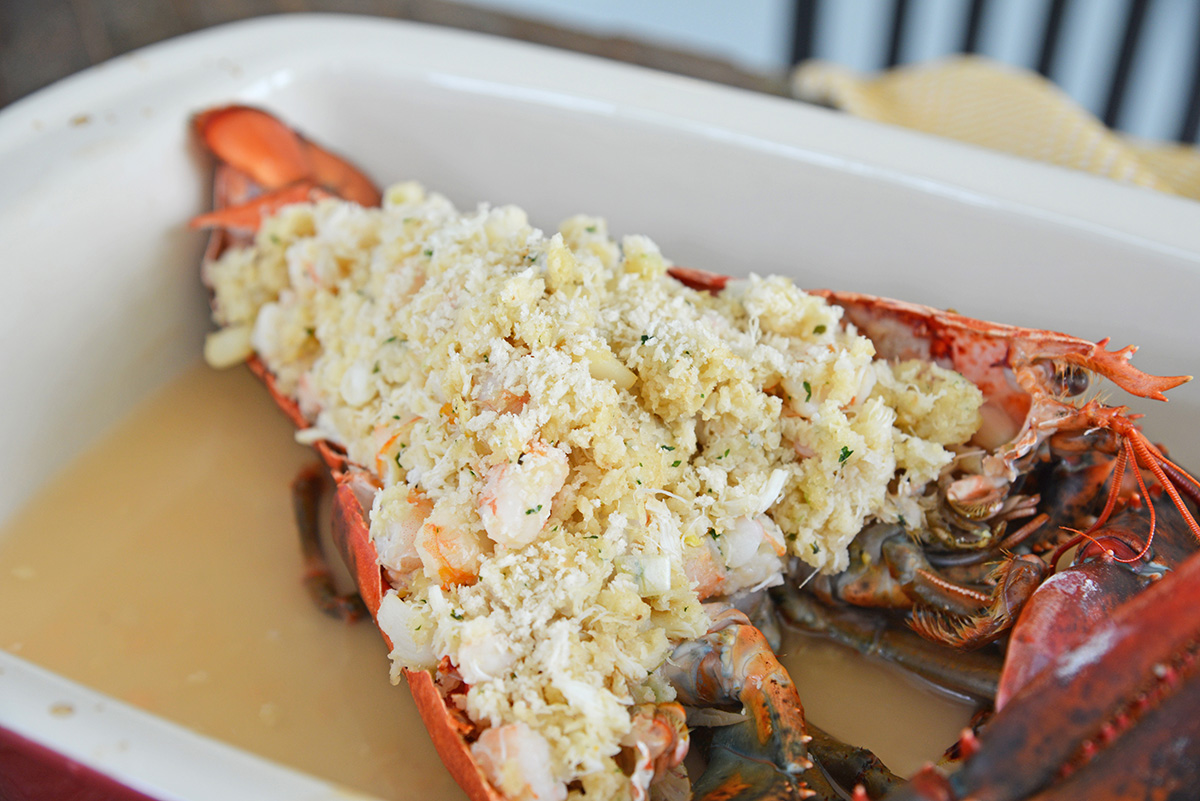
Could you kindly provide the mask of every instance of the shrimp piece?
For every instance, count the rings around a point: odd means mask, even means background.
[[[713,547],[709,541],[702,541],[696,546],[687,548],[684,553],[684,573],[693,584],[701,601],[721,594],[726,580],[726,572],[719,560],[719,554],[714,554]]]
[[[752,588],[759,589],[779,583],[786,552],[785,537],[776,523],[763,513],[753,518],[742,516],[735,519],[732,526],[721,532],[713,527],[702,541],[684,551],[684,572],[693,583],[701,601],[720,595],[730,595],[744,589]]]
[[[453,512],[442,513],[436,506],[422,524],[416,538],[416,549],[421,559],[426,577],[441,582],[443,587],[454,585],[470,585],[475,583],[485,548],[481,535],[445,518],[452,517]]]
[[[420,671],[433,669],[438,663],[438,656],[434,646],[432,625],[426,605],[406,601],[395,589],[389,589],[382,595],[375,620],[391,646],[390,657],[393,663],[393,675],[397,674],[401,665],[406,669]]]
[[[567,794],[566,785],[554,777],[550,771],[551,758],[549,743],[525,723],[520,722],[486,729],[470,747],[472,756],[491,784],[502,792],[507,801],[563,801]]]
[[[503,375],[493,369],[483,373],[477,381],[476,396],[479,403],[483,408],[502,414],[519,414],[524,408],[529,399],[528,392],[518,395],[510,391],[505,384]]]
[[[424,493],[401,484],[377,494],[371,514],[371,537],[378,555],[378,562],[387,572],[391,584],[398,589],[407,589],[411,583],[411,577],[422,565],[422,559],[417,548],[417,541],[423,525],[433,509],[433,503]]]
[[[569,473],[567,454],[561,449],[536,439],[515,463],[504,463],[494,466],[488,471],[479,500],[479,511],[487,536],[497,544],[511,548],[523,547],[537,538],[550,516],[553,498],[563,486]]]

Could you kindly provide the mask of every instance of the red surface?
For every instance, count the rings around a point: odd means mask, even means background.
[[[0,726],[0,801],[153,801],[155,800],[61,754]]]

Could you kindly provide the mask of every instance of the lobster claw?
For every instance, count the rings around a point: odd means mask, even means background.
[[[713,736],[708,767],[694,787],[694,798],[709,801],[721,799],[832,798],[836,796],[809,758],[806,746],[812,738],[807,734],[803,710],[793,682],[770,649],[764,636],[740,610],[713,605],[713,623],[706,636],[678,645],[664,669],[681,702],[688,706],[744,710],[746,718],[743,722],[718,728]]]
[[[1009,699],[978,736],[977,752],[954,775],[945,778],[932,767],[924,768],[911,784],[887,796],[894,801],[913,799],[948,801],[965,798],[1010,801],[1033,798],[1045,801],[1127,799],[1162,800],[1194,798],[1200,777],[1200,672],[1196,671],[1200,643],[1200,554],[1194,554],[1173,571],[1096,623],[1090,634],[1062,653]]]

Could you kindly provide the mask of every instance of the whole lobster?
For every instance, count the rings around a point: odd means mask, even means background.
[[[974,644],[1009,636],[1008,662],[998,682],[997,712],[980,731],[961,740],[964,766],[949,778],[929,767],[901,786],[878,765],[847,770],[857,759],[807,732],[798,695],[761,634],[740,611],[714,606],[709,633],[676,649],[668,672],[682,702],[747,714],[744,722],[717,727],[709,753],[709,769],[695,786],[698,798],[842,797],[824,774],[868,797],[923,798],[1182,798],[1194,787],[1200,756],[1200,692],[1193,667],[1200,617],[1190,611],[1200,599],[1200,561],[1193,555],[1200,532],[1188,502],[1200,498],[1197,482],[1143,437],[1123,408],[1069,403],[1087,372],[1104,376],[1137,395],[1154,398],[1187,379],[1150,377],[1128,365],[1133,348],[1118,350],[1064,335],[991,324],[918,306],[855,294],[821,292],[873,340],[881,356],[945,362],[984,389],[990,411],[983,456],[962,462],[943,488],[939,541],[955,548],[1035,551],[1026,540],[1045,520],[1023,526],[1019,538],[1005,532],[1008,522],[1030,516],[1037,505],[1026,492],[1026,476],[1058,441],[1107,432],[1109,490],[1095,492],[1069,524],[1088,519],[1073,566],[1043,583],[1046,566],[1007,571],[1023,580],[994,580],[982,590],[939,574],[937,549],[923,549],[891,590],[920,633],[947,641],[972,637]],[[217,209],[192,221],[196,227],[215,228],[208,257],[246,243],[264,217],[287,204],[335,196],[371,206],[380,194],[358,170],[260,110],[232,105],[198,114],[193,126],[219,162],[216,180]],[[434,671],[406,671],[407,682],[444,763],[473,800],[540,796],[536,787],[497,788],[498,767],[486,765],[481,742],[519,736],[518,732],[484,728],[467,717],[457,702],[465,683],[445,659]],[[368,613],[377,617],[390,584],[366,522],[379,479],[324,439],[313,444],[337,483],[333,532]],[[681,763],[690,743],[680,707],[665,702],[638,712],[624,758],[632,797],[667,796],[687,791]],[[210,362],[228,364],[246,359],[297,428],[311,425],[296,399],[277,390],[275,379],[242,334],[209,337]],[[691,287],[719,292],[728,278],[676,268],[671,275]],[[309,540],[312,586],[325,603],[334,604],[319,553]],[[878,553],[913,553],[908,539],[880,535]],[[1071,543],[1054,535],[1033,541],[1058,556]],[[1045,647],[1069,618],[1074,633],[1054,647]],[[301,502],[299,517],[311,535],[311,506]],[[1160,552],[1171,559],[1132,571],[1118,563],[1146,565]],[[1157,493],[1172,500],[1157,512]],[[982,682],[988,695],[997,682]]]

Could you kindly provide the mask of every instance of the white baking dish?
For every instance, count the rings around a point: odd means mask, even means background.
[[[803,286],[853,289],[955,308],[965,314],[1144,346],[1137,365],[1168,374],[1197,372],[1200,325],[1191,304],[1200,296],[1200,204],[865,122],[787,101],[512,42],[405,23],[353,17],[299,15],[259,19],[202,32],[138,51],[61,82],[0,112],[0,242],[5,290],[0,296],[1,428],[8,456],[0,494],[0,520],[145,395],[194,362],[208,323],[197,267],[202,241],[184,222],[207,202],[206,164],[189,138],[186,119],[194,110],[235,100],[267,106],[359,163],[382,182],[414,177],[467,206],[483,201],[518,203],[544,228],[577,211],[603,214],[615,233],[649,233],[675,262],[726,273],[787,273]],[[345,791],[209,741],[59,679],[0,649],[0,724],[162,799],[343,798]],[[1200,464],[1200,385],[1173,390],[1171,404],[1137,404],[1151,415],[1145,428],[1185,463]],[[82,712],[67,720],[46,711],[66,701]]]

